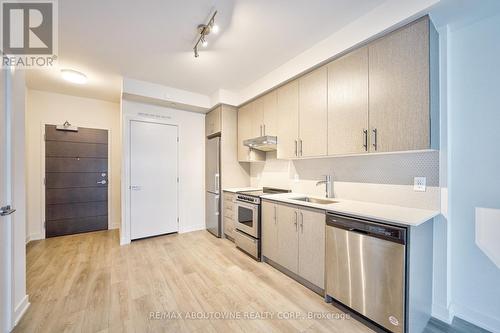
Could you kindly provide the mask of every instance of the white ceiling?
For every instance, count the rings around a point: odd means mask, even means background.
[[[61,80],[58,69],[28,71],[28,86],[32,88],[110,100],[119,100],[122,76],[160,84],[176,88],[209,95],[220,89],[233,91],[242,89],[382,3],[384,0],[182,0],[150,0],[146,1],[118,0],[59,0],[59,63],[61,68],[70,68],[87,73],[90,82],[84,86],[75,86]],[[216,20],[221,29],[217,36],[209,36],[209,47],[200,52],[200,57],[195,59],[192,50],[198,24],[205,22],[213,9],[218,9]]]

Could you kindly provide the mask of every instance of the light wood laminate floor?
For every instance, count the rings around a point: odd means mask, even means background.
[[[14,332],[368,332],[372,331],[354,319],[280,319],[282,315],[293,313],[299,316],[307,316],[309,312],[319,316],[335,316],[342,313],[330,304],[326,304],[321,297],[266,264],[257,262],[236,249],[230,241],[216,238],[205,231],[163,236],[134,242],[130,245],[120,247],[118,230],[68,236],[32,242],[27,246],[27,287],[31,305]],[[260,316],[260,319],[216,319],[218,315]],[[157,312],[163,319],[150,319],[151,312]],[[189,316],[214,316],[206,319],[193,319]],[[168,319],[168,315],[181,318]]]

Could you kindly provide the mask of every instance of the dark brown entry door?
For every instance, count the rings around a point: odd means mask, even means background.
[[[79,128],[77,132],[57,130],[55,125],[46,125],[45,129],[46,135],[45,143],[46,151],[45,165],[46,173],[46,237],[52,237],[108,229],[108,131],[104,130],[85,128]]]

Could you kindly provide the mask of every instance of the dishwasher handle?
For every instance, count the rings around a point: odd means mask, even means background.
[[[365,220],[332,213],[327,213],[326,220],[327,227],[334,227],[346,230],[346,231],[364,235],[364,236],[373,237],[405,245],[407,238],[407,229],[403,227],[388,225],[372,221]]]

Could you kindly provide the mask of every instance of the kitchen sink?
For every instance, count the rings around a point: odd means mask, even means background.
[[[338,201],[330,199],[324,199],[308,197],[301,197],[297,198],[291,198],[289,199],[294,200],[306,202],[318,204],[331,204],[338,203]]]

